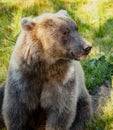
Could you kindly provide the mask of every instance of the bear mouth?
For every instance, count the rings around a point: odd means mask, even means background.
[[[85,60],[87,56],[89,53],[83,53],[81,52],[80,54],[76,55],[73,53],[71,53],[71,58],[74,60],[80,61]]]
[[[85,54],[83,55],[81,55],[74,58],[74,60],[76,60],[81,61],[86,59],[87,55]]]

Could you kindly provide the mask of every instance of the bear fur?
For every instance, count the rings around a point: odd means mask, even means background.
[[[46,13],[33,19],[29,18],[23,18],[20,23],[21,29],[21,33],[18,39],[12,55],[11,57],[8,74],[5,84],[5,89],[3,103],[2,111],[3,117],[7,130],[39,130],[43,129],[48,130],[85,130],[85,124],[91,119],[92,111],[91,102],[91,98],[85,86],[84,75],[82,68],[79,61],[83,59],[87,56],[91,49],[91,45],[82,38],[78,32],[78,29],[76,24],[73,20],[68,17],[67,11],[62,10],[54,14],[52,13]]]

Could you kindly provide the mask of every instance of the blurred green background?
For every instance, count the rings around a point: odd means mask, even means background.
[[[86,84],[89,91],[91,92],[98,86],[105,83],[107,81],[111,82],[111,78],[113,75],[113,0],[14,0],[0,0],[0,83],[1,83],[5,80],[8,68],[10,57],[18,36],[20,32],[19,23],[20,19],[24,17],[34,17],[41,14],[45,12],[55,12],[61,9],[64,9],[68,11],[70,17],[75,20],[78,25],[79,31],[80,34],[88,41],[93,45],[92,51],[86,60],[82,62],[83,67],[85,72],[86,80]],[[92,125],[91,130],[113,130],[113,115],[113,111],[111,112],[109,114],[108,110],[107,113],[105,112],[101,120],[100,117],[95,121],[95,125]],[[113,103],[110,104],[109,108],[113,109]]]

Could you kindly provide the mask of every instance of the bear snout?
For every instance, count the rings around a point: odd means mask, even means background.
[[[83,51],[87,54],[91,51],[92,46],[90,45],[83,47]]]
[[[83,45],[85,46],[80,46],[79,50],[78,51],[78,52],[73,53],[73,56],[75,60],[80,60],[78,61],[83,60],[87,57],[87,56],[91,50],[92,46],[93,45],[87,44]],[[71,54],[72,56],[72,53]]]

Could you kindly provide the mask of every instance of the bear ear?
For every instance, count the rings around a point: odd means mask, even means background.
[[[56,13],[59,14],[63,15],[68,16],[68,12],[65,10],[61,10]]]
[[[35,24],[35,22],[30,18],[23,18],[20,23],[20,25],[22,29],[22,30],[26,31],[30,31],[34,28]]]

